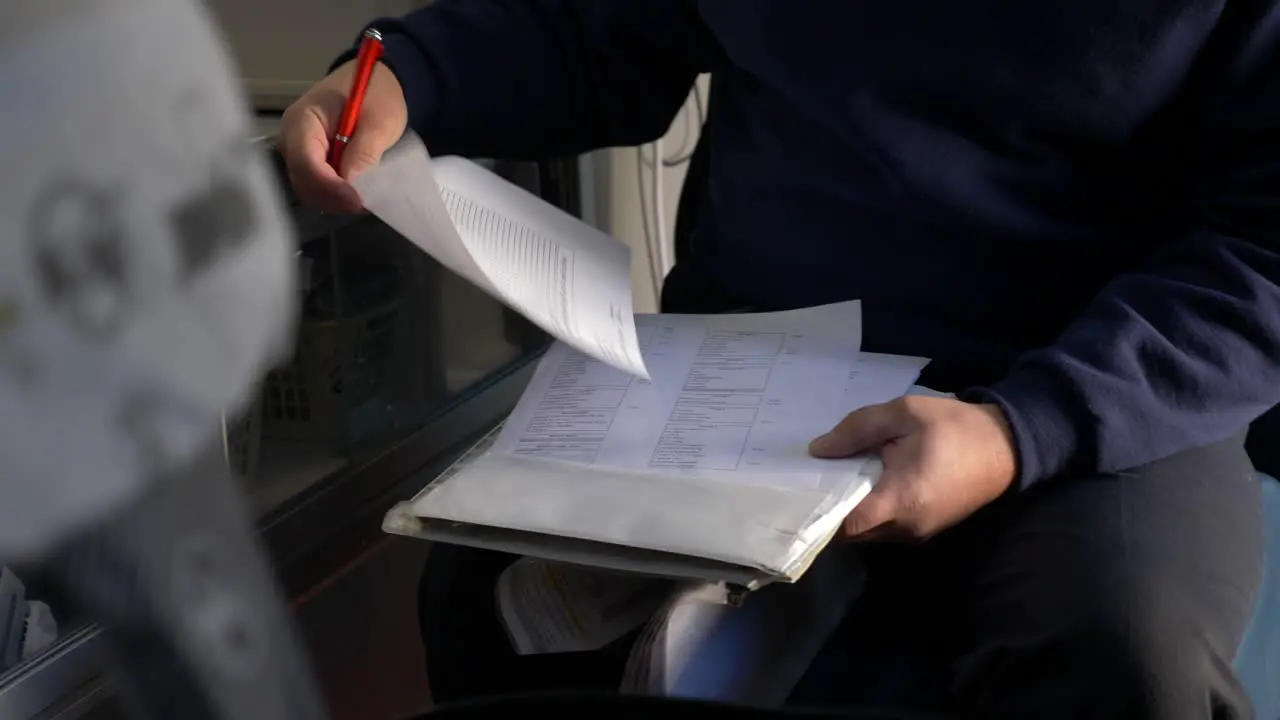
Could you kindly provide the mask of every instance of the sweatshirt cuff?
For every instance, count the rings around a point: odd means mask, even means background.
[[[353,46],[338,56],[330,66],[329,72],[357,57],[359,46],[365,30],[371,28],[378,30],[383,38],[383,53],[380,62],[391,70],[397,79],[404,95],[408,112],[407,125],[421,136],[429,119],[430,109],[438,106],[436,94],[439,85],[436,81],[433,69],[428,61],[425,49],[405,31],[402,21],[397,19],[381,19],[371,23],[361,30]]]
[[[1043,479],[1057,477],[1068,470],[1079,449],[1080,435],[1076,419],[1068,412],[1073,402],[1070,392],[1061,386],[1061,381],[1038,369],[1024,365],[999,382],[987,387],[971,388],[960,395],[967,402],[993,404],[999,407],[1008,419],[1014,439],[1018,465],[1017,485],[1024,490]]]

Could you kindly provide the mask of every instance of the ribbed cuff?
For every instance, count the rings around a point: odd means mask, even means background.
[[[972,388],[963,393],[960,398],[968,402],[996,404],[1002,410],[1010,424],[1015,443],[1018,465],[1017,483],[1022,490],[1041,480],[1058,476],[1067,471],[1077,453],[1080,437],[1075,420],[1068,412],[1071,405],[1070,394],[1063,389],[1058,380],[1035,368],[1023,366],[999,382],[987,387]]]

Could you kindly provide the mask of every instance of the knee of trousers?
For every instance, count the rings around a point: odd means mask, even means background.
[[[1152,717],[1170,717],[1166,711],[1192,707],[1213,708],[1236,704],[1239,694],[1232,667],[1235,648],[1216,641],[1199,619],[1169,612],[1161,612],[1150,605],[1132,608],[1130,613],[1119,613],[1113,621],[1093,624],[1080,629],[1078,642],[1095,646],[1094,658],[1100,665],[1095,683],[1100,687],[1115,686],[1143,709],[1152,711]]]
[[[1019,628],[986,642],[959,660],[953,691],[984,709],[1017,708],[1032,714],[1040,713],[1040,704],[1095,717],[1171,718],[1216,716],[1215,709],[1240,707],[1242,695],[1231,668],[1235,649],[1205,628],[1205,622],[1187,611],[1188,604],[1175,598],[1146,595],[1127,601],[1085,603],[1077,613],[1058,617],[1037,627]],[[1209,714],[1185,714],[1196,707]]]

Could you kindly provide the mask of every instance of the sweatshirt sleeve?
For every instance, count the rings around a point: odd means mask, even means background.
[[[662,136],[685,101],[698,74],[709,70],[715,44],[690,0],[439,0],[404,17],[381,19],[370,24],[384,35],[384,63],[395,73],[404,90],[409,107],[409,124],[435,153],[522,159],[574,154],[603,147],[638,145]],[[335,65],[354,57],[354,48],[340,57]]]
[[[1019,457],[1019,480],[1023,487],[1045,478],[1073,474],[1121,471],[1235,435],[1280,400],[1280,91],[1280,3],[1267,1],[1268,9],[1253,19],[1205,92],[1209,101],[1196,105],[1193,146],[1180,148],[1195,155],[1190,228],[1135,270],[1116,277],[1050,347],[1023,356],[1001,382],[965,393],[965,400],[997,403],[1010,419]]]

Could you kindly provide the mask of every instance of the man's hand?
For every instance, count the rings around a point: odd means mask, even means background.
[[[313,87],[285,111],[277,144],[286,163],[291,185],[302,202],[328,212],[357,213],[363,209],[359,195],[348,182],[351,178],[377,164],[384,152],[398,141],[406,129],[408,115],[406,101],[399,82],[386,65],[376,64],[362,107],[357,130],[343,156],[343,166],[338,173],[328,165],[327,155],[349,91],[356,66],[354,61],[343,65]]]
[[[885,404],[870,406],[851,413],[829,433],[812,441],[810,452],[818,458],[840,458],[877,450],[884,461],[884,473],[875,488],[850,514],[844,524],[845,536],[856,539],[925,539],[957,523],[1000,496],[1012,485],[1016,474],[1016,454],[1006,418],[997,406],[972,404],[950,399],[908,396]]]

